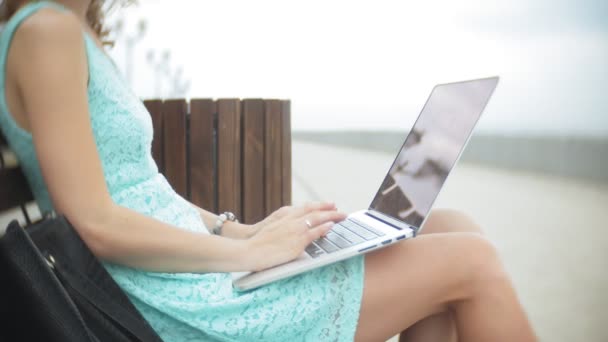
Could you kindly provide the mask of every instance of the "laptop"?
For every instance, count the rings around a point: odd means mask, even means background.
[[[460,157],[480,116],[496,87],[499,77],[486,78],[438,85],[434,87],[416,122],[407,136],[388,173],[382,182],[368,209],[359,211],[349,215],[345,220],[334,225],[327,235],[311,243],[299,257],[292,261],[259,272],[232,272],[233,287],[239,290],[251,289],[355,256],[373,251],[415,237],[422,228],[447,177]]]

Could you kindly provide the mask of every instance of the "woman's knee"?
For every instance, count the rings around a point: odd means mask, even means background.
[[[419,264],[427,265],[420,274],[435,279],[440,279],[437,288],[440,292],[439,304],[446,304],[452,301],[469,298],[481,290],[498,282],[504,282],[507,277],[503,267],[497,250],[492,242],[483,235],[469,232],[455,232],[453,233],[428,235],[417,238],[426,241],[415,248],[411,248],[408,242],[397,244],[388,248],[384,251],[378,251],[388,260],[397,260],[403,262],[405,267],[414,260],[419,260]],[[411,282],[411,273],[407,273],[407,276],[402,279],[405,284]]]
[[[421,231],[424,234],[440,233],[455,232],[466,232],[483,234],[481,227],[468,215],[461,211],[450,209],[440,208],[442,209],[434,209],[430,214]]]
[[[463,256],[462,262],[463,270],[461,282],[461,290],[468,296],[472,296],[477,294],[481,291],[485,291],[492,288],[496,284],[508,281],[508,277],[502,264],[497,250],[492,242],[484,236],[477,234],[466,234],[463,238],[462,246],[460,246],[461,252]]]

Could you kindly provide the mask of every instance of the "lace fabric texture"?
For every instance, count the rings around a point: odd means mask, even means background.
[[[249,291],[241,292],[232,289],[230,273],[161,273],[147,272],[114,264],[105,264],[106,268],[154,328],[165,341],[352,341],[358,320],[363,287],[364,257],[357,257]],[[151,144],[153,131],[150,115],[107,56],[87,34],[83,32],[89,66],[89,79],[88,92],[90,119],[107,186],[115,203],[183,229],[208,233],[197,211],[174,191],[158,170],[151,156]],[[5,97],[5,66],[11,39],[19,24],[41,8],[65,9],[51,2],[37,2],[25,6],[8,22],[0,36],[0,60],[2,67],[0,74],[0,126],[10,145],[14,149],[42,211],[52,210],[52,204],[42,177],[30,134],[18,127],[9,113]]]

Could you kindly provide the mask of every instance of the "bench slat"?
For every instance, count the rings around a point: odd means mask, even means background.
[[[163,134],[162,105],[162,100],[149,100],[144,102],[144,104],[150,113],[152,120],[154,131],[153,135],[152,148],[152,155],[157,165],[159,172],[164,173],[163,145]]]
[[[290,113],[291,105],[290,100],[281,101],[282,107],[282,127],[281,131],[282,135],[281,142],[281,150],[282,158],[281,156],[282,170],[281,178],[282,184],[282,206],[291,205],[292,201],[292,172],[291,165],[292,161],[291,148],[291,111]]]
[[[186,158],[187,152],[186,142],[187,118],[187,105],[185,100],[169,100],[162,103],[163,120],[164,148],[163,152],[164,156],[164,175],[178,194],[184,198],[188,199],[187,186],[187,162]]]
[[[19,168],[9,168],[5,169],[0,169],[0,212],[20,206],[20,205],[34,200],[25,176]]]
[[[216,144],[214,137],[214,118],[216,111],[216,103],[210,99],[197,99],[191,101],[189,142],[190,146],[189,150],[190,168],[190,191],[191,201],[198,206],[212,212],[217,212],[216,192],[215,183],[216,171],[214,165],[216,165],[215,158]]]
[[[2,134],[0,132],[0,148],[1,148],[8,145],[7,141],[6,140]]]
[[[239,220],[243,221],[241,213],[241,138],[240,101],[237,99],[221,99],[217,101],[218,111],[218,123],[217,132],[218,136],[217,163],[218,205],[218,212],[230,211],[234,213]]]
[[[243,221],[249,223],[256,223],[264,218],[265,210],[264,185],[264,122],[265,118],[264,113],[264,101],[260,99],[248,99],[243,101],[243,133],[244,131],[243,151]]]
[[[264,165],[265,205],[265,214],[269,215],[281,206],[282,200],[282,170],[281,135],[282,121],[281,104],[279,100],[267,100],[265,103]]]

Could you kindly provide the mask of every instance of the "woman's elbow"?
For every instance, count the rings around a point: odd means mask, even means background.
[[[109,236],[111,234],[113,217],[113,205],[109,205],[105,209],[100,208],[88,214],[81,212],[76,215],[65,215],[81,238],[93,254],[100,259],[106,259],[111,258],[111,246]]]

